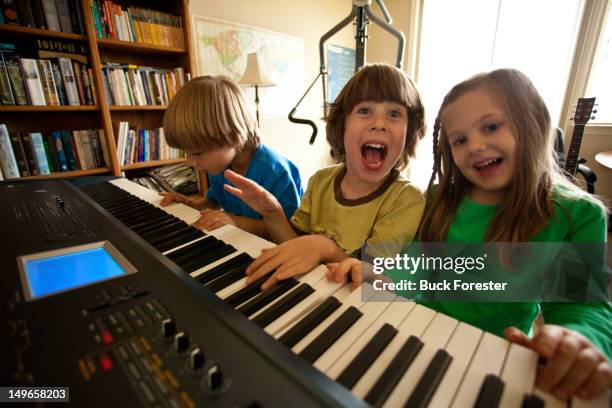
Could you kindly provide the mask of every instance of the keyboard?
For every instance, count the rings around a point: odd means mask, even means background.
[[[349,285],[330,282],[325,278],[326,267],[320,266],[298,278],[289,279],[262,293],[259,287],[266,276],[247,286],[243,271],[262,250],[275,244],[228,225],[210,232],[201,231],[189,226],[201,216],[198,211],[182,204],[161,207],[159,194],[123,178],[81,188],[97,203],[182,269],[192,278],[211,291],[241,315],[331,379],[342,385],[358,398],[375,407],[469,407],[609,407],[610,393],[605,393],[589,401],[574,398],[570,405],[534,387],[538,358],[532,351],[445,315],[390,293],[379,293],[366,283],[359,290],[351,291]]]

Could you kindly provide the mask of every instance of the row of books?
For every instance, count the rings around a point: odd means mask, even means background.
[[[46,174],[63,171],[91,169],[110,166],[109,154],[103,129],[67,130],[60,130],[48,132],[30,132],[20,131],[9,133],[6,125],[0,123],[0,165],[4,178],[8,179]]]
[[[0,13],[0,24],[15,24],[35,28],[66,32],[71,33],[84,34],[83,19],[79,0],[2,0],[2,13]]]
[[[136,128],[130,128],[129,122],[120,122],[117,134],[117,157],[120,165],[124,165],[153,160],[170,160],[185,157],[185,153],[178,149],[170,147],[166,142],[164,135],[163,128],[148,129]]]
[[[97,36],[103,38],[182,48],[184,44],[181,17],[155,10],[130,7],[123,9],[120,5],[108,0],[93,0],[91,4],[91,11]]]
[[[21,58],[13,51],[0,51],[0,101],[2,105],[95,105],[96,101],[94,92],[92,71],[85,64],[66,58],[41,59]]]
[[[196,173],[192,167],[187,166],[183,163],[164,166],[149,170],[144,175],[130,179],[131,180],[146,187],[159,192],[163,191],[176,192],[187,195],[197,194],[199,191],[199,180]]]
[[[167,105],[185,82],[189,80],[189,74],[181,67],[172,70],[147,67],[139,67],[134,65],[106,64],[102,69],[107,101],[109,105],[128,105],[132,106],[157,105]]]

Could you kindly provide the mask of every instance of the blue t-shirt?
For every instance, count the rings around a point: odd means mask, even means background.
[[[299,170],[292,162],[271,149],[262,144],[255,149],[245,176],[256,182],[276,197],[283,208],[285,214],[289,220],[298,207],[303,191]],[[256,212],[241,200],[225,190],[222,185],[229,184],[222,171],[220,174],[208,174],[209,188],[206,196],[208,200],[214,201],[226,211],[237,216],[242,216],[257,219],[262,219],[261,215]]]

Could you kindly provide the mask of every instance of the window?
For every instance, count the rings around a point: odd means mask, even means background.
[[[604,22],[597,46],[594,60],[591,71],[585,96],[596,97],[598,105],[596,117],[589,123],[606,124],[612,124],[612,77],[610,74],[612,71],[612,24],[611,20],[612,8],[612,1],[608,1]]]
[[[467,1],[445,0],[424,0],[418,71],[418,87],[423,96],[428,118],[428,137],[419,147],[417,169],[410,178],[421,187],[425,187],[430,174],[425,170],[433,164],[431,156],[431,133],[437,112],[443,98],[453,85],[477,73],[498,68],[517,68],[530,77],[548,105],[554,123],[558,123],[565,93],[584,0],[496,0],[473,0]]]

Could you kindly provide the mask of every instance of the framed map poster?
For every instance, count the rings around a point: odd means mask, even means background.
[[[328,80],[327,85],[328,85],[327,94],[328,102],[333,102],[344,86],[353,75],[355,71],[355,59],[356,53],[354,48],[349,48],[331,44],[326,46],[327,50]]]
[[[247,53],[258,52],[267,75],[277,86],[259,88],[260,112],[262,116],[286,116],[302,95],[304,84],[304,39],[252,26],[194,15],[193,19],[198,75],[225,75],[238,82],[243,75],[246,67]],[[254,106],[254,88],[242,87],[248,101]]]

